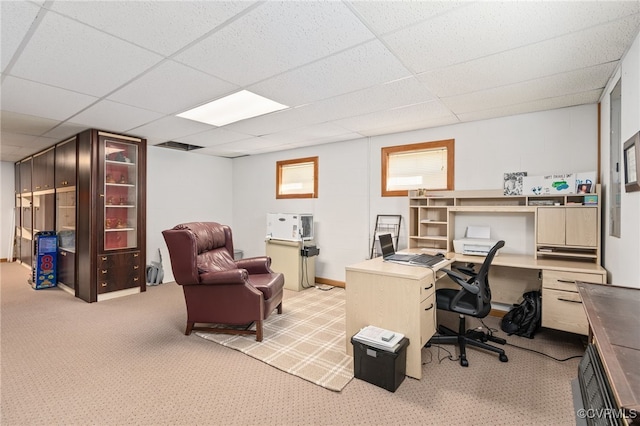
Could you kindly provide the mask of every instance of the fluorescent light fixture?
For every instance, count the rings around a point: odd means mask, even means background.
[[[245,119],[254,117],[288,108],[287,106],[255,94],[246,90],[243,90],[230,95],[216,100],[179,114],[176,116],[217,126],[221,126]]]

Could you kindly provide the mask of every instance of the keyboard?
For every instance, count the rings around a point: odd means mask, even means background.
[[[409,262],[415,259],[416,257],[423,256],[422,254],[406,254],[397,253],[384,257],[384,260],[392,261]]]
[[[441,262],[442,261],[447,260],[442,256],[433,256],[424,254],[420,254],[410,261],[411,264],[422,266],[426,266],[431,267]]]

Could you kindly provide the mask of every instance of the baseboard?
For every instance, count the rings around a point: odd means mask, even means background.
[[[489,314],[490,316],[502,318],[507,312],[507,311],[495,309],[491,309],[490,313]]]
[[[345,288],[345,282],[334,280],[329,279],[320,277],[316,277],[315,280],[316,283],[321,284],[329,285],[331,286]]]

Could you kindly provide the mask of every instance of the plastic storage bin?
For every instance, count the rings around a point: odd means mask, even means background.
[[[34,237],[34,252],[31,284],[34,289],[38,289],[54,287],[57,285],[57,237],[55,231],[42,231],[36,233]]]
[[[350,342],[353,344],[354,362],[354,376],[359,379],[363,380],[392,392],[395,392],[405,378],[406,368],[406,349],[409,344],[409,339],[403,338],[399,343],[398,349],[394,352],[390,352],[372,347],[364,343],[357,341],[352,337]]]

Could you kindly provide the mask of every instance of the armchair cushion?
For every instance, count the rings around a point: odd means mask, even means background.
[[[251,285],[258,290],[262,292],[266,300],[270,299],[276,294],[282,291],[284,284],[284,278],[283,274],[264,273],[266,274],[256,274],[250,275],[249,280]]]
[[[198,272],[201,274],[209,272],[217,272],[238,269],[234,261],[225,249],[215,249],[199,254],[197,257],[197,264]]]

